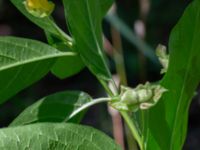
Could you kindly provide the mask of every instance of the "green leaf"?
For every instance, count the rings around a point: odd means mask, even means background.
[[[36,124],[17,127],[5,128],[0,130],[0,149],[9,150],[22,150],[26,149],[39,150],[95,150],[120,150],[119,146],[114,143],[114,141],[103,133],[97,130],[90,127],[72,124],[60,123],[40,123]]]
[[[101,13],[102,17],[104,17],[111,6],[113,4],[114,0],[100,0],[101,9]]]
[[[75,55],[74,53],[66,52],[61,52],[47,45],[37,41],[20,38],[10,37],[0,37],[0,104],[17,93],[21,90],[27,87],[33,83],[37,81],[46,75],[49,71],[52,66],[55,62],[57,57],[58,58],[69,56],[69,57]]]
[[[58,27],[54,22],[51,17],[46,17],[42,18],[36,17],[31,14],[26,10],[24,5],[23,2],[25,0],[11,0],[11,1],[20,11],[22,13],[29,19],[43,29],[57,36],[57,37],[61,37],[65,39],[70,40]],[[101,50],[102,49],[102,45],[97,37],[94,37],[93,41],[88,41],[87,39],[86,44],[91,44],[87,42],[91,42],[95,41],[96,42],[95,47],[92,46],[93,51],[97,51],[93,55],[91,54],[90,56],[99,55],[98,52],[102,56],[95,56],[94,59],[98,58],[97,59],[97,62],[93,61],[89,61],[90,62],[94,63],[94,66],[93,64],[89,67],[96,75],[98,72],[98,76],[102,78],[106,78],[106,80],[109,76],[109,73],[107,68],[105,62],[102,57],[103,57]],[[113,2],[113,0],[103,0],[95,4],[99,11],[94,10],[97,15],[94,14],[93,18],[97,16],[97,21],[95,18],[95,21],[91,24],[88,22],[86,23],[89,24],[89,30],[91,25],[94,25],[97,23],[99,29],[98,33],[101,30],[100,25],[101,19],[106,13],[109,8]],[[63,67],[58,67],[62,63],[70,63],[73,61],[67,61],[63,59],[59,61],[58,62],[57,67],[54,68],[54,69],[53,73],[57,76],[62,79],[69,76],[73,75],[73,71],[74,73],[77,69],[77,72],[81,70],[80,61],[75,63],[76,66],[74,67],[76,70],[67,71],[63,72],[58,70],[63,70]],[[102,36],[99,34],[93,33],[90,30],[90,35],[92,39],[93,35],[95,36]],[[90,12],[90,14],[83,14],[83,17],[89,17],[87,16],[94,12]],[[78,6],[82,7],[82,1]],[[87,46],[82,48],[83,49],[90,47],[91,46]],[[88,26],[88,25],[82,25],[87,28]],[[82,45],[78,46],[78,47],[82,47],[84,45],[80,46]],[[99,9],[99,3],[101,7]],[[76,58],[77,61],[80,58]],[[88,57],[86,60],[88,63]],[[80,20],[81,23],[83,21],[81,20]],[[98,64],[99,65],[101,66],[99,68]],[[65,1],[67,4],[68,2]],[[81,39],[82,41],[82,38],[78,38]],[[88,49],[91,50],[91,48]],[[85,55],[85,56],[89,57],[86,55]],[[94,57],[89,58],[90,59]],[[89,63],[86,64],[89,65]],[[82,67],[83,69],[83,64]]]
[[[61,79],[64,79],[71,76],[76,74],[80,72],[85,66],[80,56],[79,55],[75,55],[71,57],[67,57],[59,58],[54,65],[51,70],[52,73],[57,77]],[[51,44],[51,45],[59,50],[64,52],[71,51],[71,49],[66,46],[68,45],[65,44],[59,39],[53,36],[53,35],[46,31],[46,36],[48,40],[49,44]]]
[[[200,61],[199,57],[200,47],[199,41],[200,37],[200,0],[194,0],[188,7],[185,11],[182,17],[178,23],[172,31],[170,38],[169,45],[170,54],[169,67],[167,72],[164,78],[161,83],[165,88],[169,90],[160,101],[158,105],[150,111],[149,118],[149,130],[147,130],[147,148],[145,149],[152,150],[158,149],[163,150],[181,150],[183,146],[186,136],[187,131],[188,113],[190,104],[200,80]]]
[[[54,26],[54,22],[53,22],[52,18],[48,17],[41,18],[37,17],[34,16],[27,11],[24,4],[22,3],[26,0],[10,0],[15,6],[15,8],[16,6],[18,10],[30,20],[37,25],[43,29],[49,31],[49,32],[59,36],[60,35],[58,31],[58,28]]]
[[[85,111],[82,112],[72,118],[70,118],[72,113],[84,104],[91,101],[91,97],[87,94],[83,92],[73,91],[68,91],[64,92],[59,92],[43,98],[30,106],[23,111],[10,125],[11,126],[17,126],[35,123],[40,122],[60,122],[69,121],[75,123],[79,123],[85,113]]]
[[[97,76],[101,81],[107,81],[111,79],[109,70],[108,69],[103,52],[102,51],[103,47],[102,42],[102,36],[101,23],[102,19],[101,15],[100,0],[67,0],[63,0],[64,5],[65,9],[66,19],[67,17],[72,36],[74,39],[74,44],[75,42],[74,49],[77,50],[80,54],[82,58],[82,59],[91,72]]]
[[[80,56],[77,55],[72,57],[68,58],[70,57],[59,58],[56,62],[51,69],[51,72],[57,77],[61,79],[64,79],[74,75],[80,72],[84,67],[84,65],[82,61],[81,60]]]

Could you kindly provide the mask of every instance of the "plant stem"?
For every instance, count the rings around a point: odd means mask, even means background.
[[[113,52],[113,57],[114,59],[117,72],[118,75],[120,80],[120,85],[119,83],[118,87],[121,85],[128,86],[127,79],[126,71],[125,66],[125,62],[123,52],[123,48],[122,44],[121,37],[120,33],[113,27],[112,26],[111,31],[113,46],[112,50]],[[125,127],[125,131],[127,140],[128,148],[131,150],[136,150],[138,149],[136,140],[135,140],[130,131],[130,130],[126,123],[124,126]],[[115,124],[112,125],[115,126]],[[122,122],[121,123],[122,125]]]
[[[138,144],[140,148],[140,150],[144,150],[143,141],[137,130],[137,128],[136,128],[134,123],[131,119],[127,113],[127,112],[120,111],[120,113],[124,119],[132,134],[132,135],[138,143]],[[110,89],[105,85],[103,85],[105,89],[108,94],[108,95],[112,97],[114,95]],[[105,98],[101,98],[104,99],[105,101],[105,102],[110,102],[108,101],[113,100],[113,98]],[[105,100],[106,99],[107,99],[107,101]],[[89,107],[92,105],[88,106]]]
[[[60,35],[64,41],[64,43],[65,41],[68,47],[72,47],[73,45],[73,39],[68,35],[61,29],[60,29],[56,23],[54,22],[52,18],[49,18],[49,20],[52,25],[57,31]]]
[[[140,148],[140,150],[144,150],[143,146],[143,142],[141,136],[139,134],[135,125],[127,113],[127,112],[120,111],[120,112],[129,128],[136,141],[137,141]]]
[[[128,145],[129,143],[129,148],[132,149],[136,147],[137,147],[137,143],[136,145],[135,142],[134,137],[140,146],[141,148],[141,150],[143,150],[142,147],[143,143],[141,137],[140,137],[134,124],[126,112],[120,112],[126,122],[126,123],[128,126],[127,131],[132,131],[129,137],[128,133],[129,135],[130,132],[126,132],[128,141],[129,142]],[[122,63],[121,63],[119,68],[121,69],[117,69],[117,71],[121,80],[121,82],[123,85],[127,85],[127,82],[125,70],[124,63]],[[107,85],[102,83],[103,86],[109,96],[112,97],[114,95],[115,95],[110,89]],[[118,59],[114,59],[116,62],[116,66],[117,68],[119,64],[117,62]],[[117,55],[120,56],[121,60],[124,62],[123,57],[123,55]],[[116,50],[111,46],[110,46],[112,49],[112,54],[114,50],[115,52]],[[130,136],[132,141],[133,140],[133,144],[130,144]],[[122,71],[123,71],[123,73],[119,73]],[[112,118],[114,121],[113,115]],[[112,125],[115,127],[115,124]],[[118,52],[114,53],[117,54],[117,53]],[[137,140],[136,138],[137,135]],[[133,138],[132,137],[133,135]]]
[[[119,75],[120,79],[120,84],[125,85],[127,85],[127,80],[125,67],[125,63],[124,59],[123,50],[121,38],[120,34],[113,26],[111,29],[112,40],[113,42],[113,55],[116,66],[117,74]]]
[[[112,88],[109,88],[106,82],[100,79],[99,80],[100,82],[103,87],[109,96],[112,97],[116,95],[117,95],[118,91],[117,93],[117,89],[113,80],[109,81],[111,82],[111,85],[113,90],[110,89]]]
[[[94,99],[94,100],[83,105],[77,109],[68,117],[63,121],[65,122],[67,121],[82,111],[90,107],[99,103],[108,102],[112,100],[113,100],[113,98],[109,98],[105,97],[107,98],[102,98]]]

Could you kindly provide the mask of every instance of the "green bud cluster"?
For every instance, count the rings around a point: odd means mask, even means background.
[[[131,88],[122,86],[121,89],[121,93],[119,97],[120,97],[118,101],[113,101],[111,104],[113,107],[121,111],[130,111],[134,112],[138,110],[139,109],[148,109],[155,105],[159,101],[163,94],[163,93],[167,91],[165,88],[158,84],[150,84],[148,81],[147,83],[143,85],[142,84],[138,85],[135,89]]]

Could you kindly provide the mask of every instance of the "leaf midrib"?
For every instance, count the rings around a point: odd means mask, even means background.
[[[92,17],[91,18],[91,13],[89,8],[89,4],[88,0],[86,0],[86,5],[89,18],[89,22],[90,24],[93,37],[94,38],[97,49],[97,51],[99,54],[102,60],[102,61],[107,73],[111,79],[111,76],[109,72],[109,70],[106,63],[103,55],[102,52],[101,48],[98,41],[94,30],[94,26],[91,19]]]
[[[30,63],[31,63],[35,62],[49,59],[54,58],[69,56],[74,56],[77,54],[73,52],[61,52],[59,53],[54,54],[50,55],[47,55],[39,57],[34,57],[30,59],[22,61],[11,63],[13,64],[6,65],[2,67],[0,67],[0,71],[2,71],[7,69],[12,68],[23,65]]]

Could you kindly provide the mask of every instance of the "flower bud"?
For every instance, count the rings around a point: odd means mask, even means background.
[[[153,95],[152,90],[148,89],[140,89],[142,90],[138,90],[138,98],[140,103],[143,102],[145,102],[149,100],[149,98],[150,100]]]
[[[139,103],[138,99],[138,95],[137,92],[132,89],[130,89],[126,91],[122,94],[121,99],[121,101],[127,104],[135,104]]]
[[[160,44],[159,44],[156,49],[156,54],[163,68],[161,71],[161,74],[166,73],[168,68],[169,60],[169,55],[167,54],[167,50],[165,46]]]

